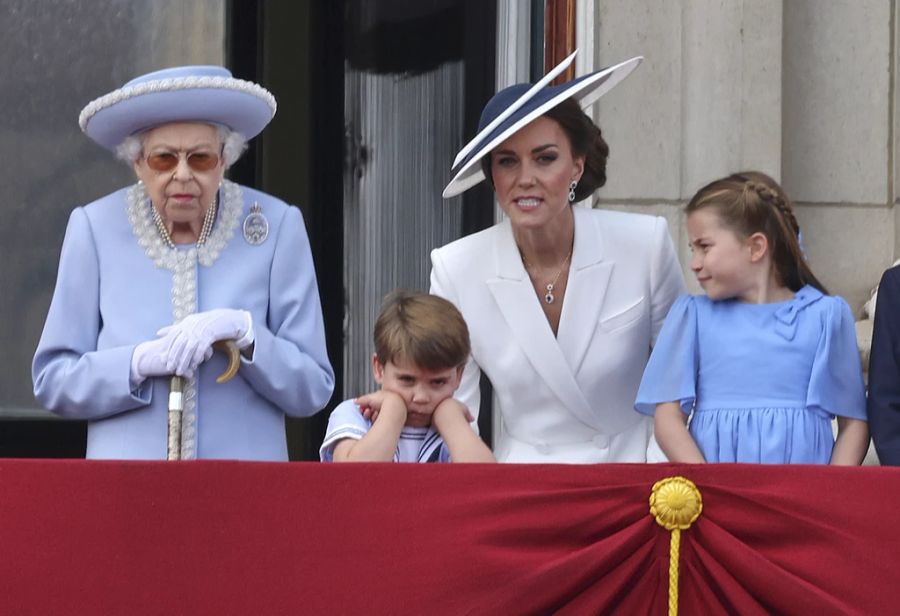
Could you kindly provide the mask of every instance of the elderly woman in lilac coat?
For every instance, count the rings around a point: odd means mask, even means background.
[[[88,420],[88,458],[165,459],[170,376],[184,376],[181,457],[287,460],[284,415],[309,416],[325,406],[333,390],[333,372],[326,354],[322,314],[308,239],[300,211],[269,195],[225,180],[224,172],[275,114],[275,98],[259,85],[236,79],[224,68],[192,66],[168,69],[141,76],[85,106],[80,118],[81,129],[98,144],[116,152],[134,169],[138,182],[72,211],[63,244],[55,292],[33,364],[34,393],[45,407],[61,416]],[[227,360],[212,348],[218,340],[234,340],[241,351],[237,376],[224,384],[215,382]]]

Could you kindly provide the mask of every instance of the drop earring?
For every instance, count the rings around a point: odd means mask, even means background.
[[[575,194],[575,190],[579,181],[573,179],[569,186],[568,199],[569,203],[574,203],[576,197]]]

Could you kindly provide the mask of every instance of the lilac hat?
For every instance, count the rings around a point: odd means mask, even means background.
[[[126,137],[142,130],[170,122],[195,121],[222,124],[249,139],[257,135],[270,122],[276,111],[275,97],[264,88],[254,83],[234,78],[227,69],[217,66],[181,66],[155,71],[131,80],[122,87],[91,102],[80,112],[79,123],[82,131],[106,149],[115,149]]]
[[[517,84],[501,90],[489,100],[481,114],[478,134],[459,152],[452,166],[456,169],[455,175],[442,192],[444,199],[456,196],[485,179],[480,163],[481,159],[509,137],[526,125],[567,99],[574,98],[584,110],[629,75],[644,58],[639,56],[556,86],[548,85],[555,77],[563,72],[575,58],[577,51],[564,60],[535,84]]]

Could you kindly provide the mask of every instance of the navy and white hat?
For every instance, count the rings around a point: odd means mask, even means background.
[[[584,110],[629,75],[644,58],[638,56],[612,66],[555,86],[548,85],[555,77],[563,72],[575,58],[577,51],[564,60],[535,84],[518,84],[507,87],[496,94],[488,101],[481,114],[478,134],[458,154],[453,164],[455,174],[442,193],[444,199],[456,196],[485,179],[480,163],[481,159],[509,137],[526,125],[567,99],[574,98]]]
[[[82,131],[106,149],[114,149],[127,137],[143,130],[171,122],[196,121],[223,125],[249,139],[260,133],[276,113],[276,100],[268,90],[252,82],[234,78],[227,69],[217,66],[181,66],[155,71],[133,79],[120,88],[92,101],[80,112],[79,123]]]

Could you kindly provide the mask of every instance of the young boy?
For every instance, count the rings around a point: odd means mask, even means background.
[[[451,303],[437,296],[400,290],[387,296],[374,327],[375,352],[372,358],[373,371],[379,390],[342,403],[332,412],[320,453],[321,461],[472,462],[495,462],[493,455],[468,423],[472,419],[466,407],[452,397],[459,384],[470,349],[468,330],[463,317]]]

